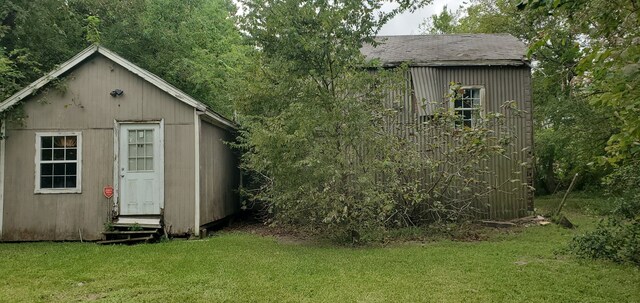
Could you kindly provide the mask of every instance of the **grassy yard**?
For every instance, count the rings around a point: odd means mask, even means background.
[[[421,244],[401,244],[384,247],[349,248],[307,243],[285,242],[272,238],[237,232],[222,233],[206,240],[180,241],[134,246],[102,246],[84,243],[38,243],[0,244],[0,302],[41,301],[173,302],[469,302],[640,302],[640,270],[634,267],[596,261],[584,261],[556,253],[574,235],[592,227],[596,218],[574,211],[582,205],[597,205],[592,200],[583,197],[569,201],[569,218],[580,226],[577,230],[571,231],[552,226],[524,228],[522,232],[497,234],[485,242],[459,242],[443,241]],[[557,198],[539,199],[539,206],[548,208],[558,202]]]

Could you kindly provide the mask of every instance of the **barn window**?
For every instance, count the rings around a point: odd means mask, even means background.
[[[81,132],[65,132],[63,133],[36,133],[36,156],[35,161],[36,166],[35,193],[81,193]]]
[[[479,87],[463,87],[461,92],[454,101],[454,109],[456,114],[460,116],[460,120],[456,122],[456,126],[461,127],[467,127],[471,128],[476,126],[478,120],[481,116],[481,109],[483,101],[484,89]]]

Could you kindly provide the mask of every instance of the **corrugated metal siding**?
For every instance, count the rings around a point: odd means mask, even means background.
[[[193,109],[102,56],[96,56],[80,66],[65,78],[63,83],[67,88],[65,94],[53,89],[22,101],[26,115],[25,126],[11,125],[7,126],[3,240],[78,240],[81,229],[84,239],[92,240],[99,239],[112,204],[102,194],[103,186],[114,184],[113,177],[113,126],[114,120],[165,120],[165,221],[173,233],[185,233],[194,227],[194,140]],[[82,194],[34,194],[35,148],[35,134],[39,131],[81,131],[83,138],[82,159]],[[114,99],[108,93],[117,88],[122,89],[125,94]]]
[[[417,122],[421,114],[429,114],[438,106],[450,107],[449,101],[445,97],[449,92],[450,82],[456,82],[466,86],[481,86],[485,88],[485,95],[483,109],[489,112],[507,112],[501,106],[505,101],[515,100],[518,108],[525,111],[524,117],[508,116],[507,125],[514,128],[516,136],[514,144],[508,152],[506,157],[501,156],[490,159],[488,163],[495,172],[494,176],[484,175],[487,181],[496,188],[488,198],[488,203],[480,202],[475,205],[485,218],[513,218],[525,215],[533,206],[533,194],[519,182],[508,182],[509,179],[516,178],[531,184],[532,180],[532,165],[527,167],[520,165],[524,162],[531,164],[533,138],[531,94],[531,76],[529,67],[497,67],[412,67],[407,75],[407,87],[405,92],[390,92],[387,106],[402,109],[396,118],[389,121],[388,127],[397,134],[418,142],[423,150],[432,144],[427,136],[420,138],[414,137],[410,128],[419,127]],[[412,89],[418,99],[424,98],[429,104],[425,113],[413,109]],[[402,104],[392,104],[390,100],[399,99]]]
[[[225,143],[233,140],[232,135],[228,132],[205,121],[201,121],[200,152],[200,224],[204,225],[224,218],[235,213],[239,210],[239,172],[238,159],[229,146]]]
[[[440,87],[438,72],[438,68],[422,67],[411,67],[410,70],[414,92],[418,100],[421,109],[418,113],[421,115],[429,115],[434,113],[435,109],[444,105],[444,101],[442,92],[434,88]]]

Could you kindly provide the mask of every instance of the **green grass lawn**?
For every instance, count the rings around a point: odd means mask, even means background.
[[[635,267],[597,261],[587,261],[556,253],[574,235],[592,227],[598,218],[576,212],[575,204],[584,203],[583,198],[569,200],[568,217],[580,227],[572,231],[553,226],[523,228],[522,232],[497,234],[487,241],[477,242],[440,241],[422,244],[396,244],[385,247],[350,248],[319,244],[285,242],[272,238],[237,232],[222,233],[206,240],[180,241],[131,246],[100,246],[88,243],[34,243],[0,244],[0,302],[39,301],[176,302],[475,302],[640,302],[640,270]],[[549,208],[558,203],[558,198],[540,199],[539,206]]]

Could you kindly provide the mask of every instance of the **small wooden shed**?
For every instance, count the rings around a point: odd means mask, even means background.
[[[158,224],[162,219],[167,233],[197,235],[210,224],[231,215],[239,209],[238,191],[240,176],[237,157],[225,142],[234,140],[235,124],[158,77],[101,46],[93,45],[1,103],[0,110],[4,117],[19,117],[23,121],[2,121],[0,147],[0,240],[5,241],[63,240],[100,240],[106,224],[117,223],[140,224]]]
[[[473,127],[475,112],[501,112],[501,106],[507,101],[514,101],[523,114],[518,116],[507,114],[509,123],[515,130],[515,141],[508,153],[511,157],[500,157],[492,159],[488,165],[497,173],[493,176],[487,176],[487,181],[494,189],[487,199],[476,205],[485,218],[509,219],[523,216],[533,209],[533,194],[532,190],[533,174],[533,132],[531,66],[526,56],[527,50],[525,45],[516,38],[508,34],[457,34],[453,35],[427,35],[383,36],[377,37],[378,46],[366,45],[361,50],[367,59],[378,60],[385,68],[395,68],[403,64],[408,64],[407,82],[410,90],[402,95],[402,111],[398,116],[398,124],[411,125],[429,118],[439,107],[455,111],[463,117],[464,126]],[[450,83],[460,83],[464,92],[462,98],[453,102],[449,96],[451,92]],[[509,179],[518,179],[514,183]]]

